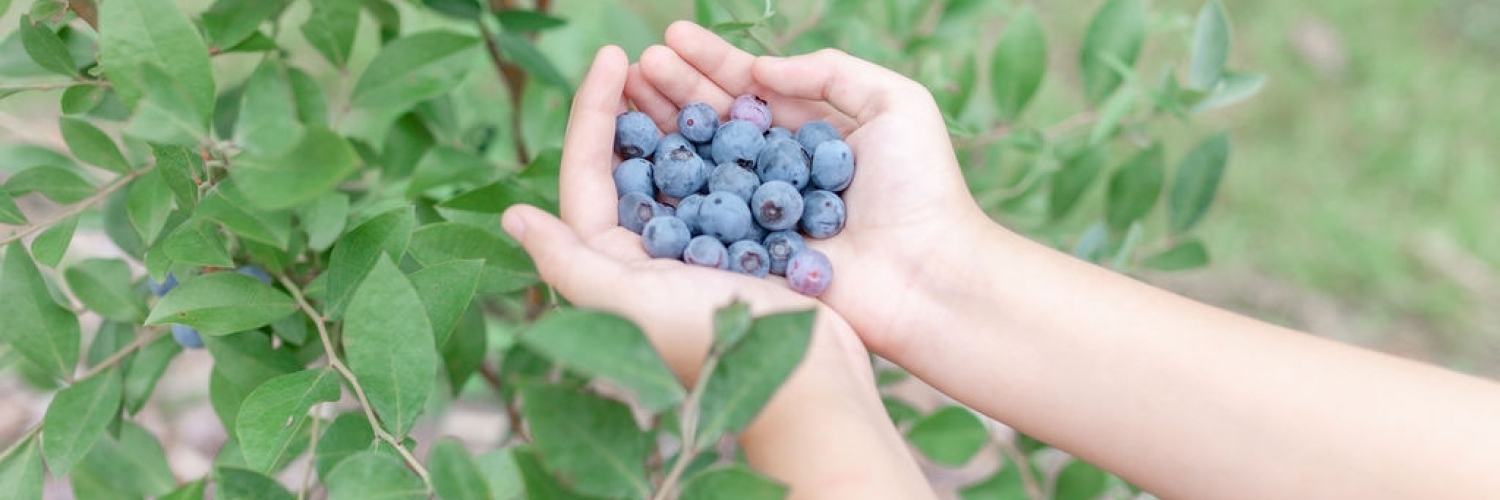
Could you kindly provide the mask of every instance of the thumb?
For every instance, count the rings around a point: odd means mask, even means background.
[[[504,211],[500,224],[510,236],[520,242],[524,249],[534,262],[542,279],[575,304],[598,307],[607,305],[606,301],[625,271],[623,266],[586,246],[567,224],[551,214],[529,205],[515,205]]]

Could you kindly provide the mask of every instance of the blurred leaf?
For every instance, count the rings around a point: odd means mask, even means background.
[[[36,262],[42,265],[55,268],[61,261],[70,245],[77,227],[80,216],[76,215],[63,219],[44,231],[33,240],[31,249],[35,255]]]
[[[1097,262],[1102,259],[1109,246],[1109,236],[1107,228],[1104,222],[1096,222],[1088,227],[1075,245],[1071,253],[1078,258],[1090,262]]]
[[[349,54],[352,50],[360,19],[359,12],[361,0],[313,0],[311,13],[300,29],[305,39],[334,66],[344,68],[348,61]]]
[[[9,454],[0,458],[0,491],[4,491],[17,500],[41,500],[44,481],[44,468],[42,459],[38,449],[38,438],[32,437],[23,442],[12,444]]]
[[[257,210],[245,201],[246,196],[241,192],[238,182],[220,182],[215,188],[203,196],[193,216],[220,223],[229,231],[242,237],[284,249],[288,247],[290,241],[291,225],[290,214],[283,211],[271,211]],[[234,170],[243,170],[243,166],[239,166]]]
[[[234,265],[228,250],[227,242],[214,224],[204,220],[194,219],[180,225],[166,236],[162,243],[163,253],[175,261],[183,263],[217,267],[230,267]]]
[[[736,301],[715,311],[714,317],[715,335],[712,350],[721,353],[726,352],[734,348],[749,332],[753,321],[747,303]]]
[[[737,464],[708,470],[688,478],[682,485],[681,500],[777,500],[785,498],[789,491],[788,487],[745,466]]]
[[[1193,239],[1178,244],[1169,249],[1144,259],[1143,265],[1149,268],[1164,271],[1177,271],[1202,267],[1207,265],[1209,261],[1209,256],[1206,248],[1201,241]]]
[[[401,20],[399,10],[387,0],[364,0],[363,6],[371,15],[375,19],[380,31],[380,41],[382,45],[399,36],[401,29]]]
[[[237,425],[238,411],[244,398],[255,386],[241,386],[219,370],[215,369],[211,372],[208,383],[208,393],[211,406],[218,417],[224,429],[234,429]],[[211,340],[204,338],[205,344],[211,344]],[[230,443],[234,442],[231,438]]]
[[[412,174],[412,179],[407,191],[407,197],[414,197],[431,188],[457,183],[470,183],[479,184],[493,180],[498,170],[485,158],[451,146],[438,145],[428,151],[417,164]]]
[[[28,15],[21,15],[19,32],[24,49],[34,62],[45,69],[66,76],[77,78],[79,74],[72,57],[64,43],[53,30],[44,24],[36,22]]]
[[[371,449],[371,445],[377,441],[367,418],[362,413],[352,412],[339,414],[318,439],[313,458],[313,465],[320,478],[326,479],[331,471],[344,459],[357,453]]]
[[[1048,206],[1048,215],[1051,220],[1060,220],[1071,212],[1102,169],[1107,159],[1107,151],[1102,147],[1090,146],[1073,153],[1063,160],[1062,168],[1053,174],[1050,186],[1050,196]]]
[[[306,72],[296,67],[287,67],[287,76],[291,85],[293,98],[297,106],[298,117],[306,124],[313,124],[327,126],[329,122],[327,98],[321,85]]]
[[[350,370],[362,381],[370,404],[394,436],[405,436],[423,412],[437,374],[436,351],[430,326],[420,298],[408,280],[385,255],[377,255],[376,262],[350,299],[345,317],[343,342]]]
[[[55,22],[66,12],[66,2],[57,0],[47,0],[45,1],[35,1],[28,12],[31,17],[40,21]]]
[[[234,141],[249,155],[265,158],[281,158],[283,154],[296,145],[303,135],[303,126],[297,119],[297,105],[286,68],[277,59],[267,58],[258,65],[245,84],[237,122],[234,127]],[[241,166],[238,160],[232,173],[238,173]],[[291,160],[301,158],[289,155]],[[315,165],[319,162],[307,161]]]
[[[328,500],[367,500],[376,498],[384,500],[422,500],[428,498],[428,493],[420,478],[412,473],[401,460],[389,454],[375,451],[367,451],[350,456],[333,469],[323,481],[328,488]]]
[[[214,494],[214,500],[294,500],[294,496],[275,480],[260,473],[242,468],[219,466],[213,472],[215,485]]]
[[[767,315],[754,320],[749,333],[732,349],[724,353],[707,380],[699,405],[700,416],[696,434],[696,441],[700,447],[711,446],[723,433],[735,433],[745,428],[759,413],[779,387],[801,362],[810,342],[815,311],[810,310]]]
[[[99,6],[99,61],[122,101],[130,108],[135,108],[152,87],[176,87],[173,95],[159,97],[158,106],[174,102],[183,109],[192,110],[189,115],[199,119],[189,123],[200,124],[213,108],[215,89],[208,50],[194,25],[173,0],[108,0]],[[149,80],[146,74],[152,68],[158,68],[165,84]],[[139,128],[161,127],[161,123],[142,124]]]
[[[1113,137],[1117,131],[1122,120],[1134,110],[1139,94],[1132,92],[1117,92],[1107,100],[1099,114],[1099,119],[1095,123],[1091,133],[1089,143],[1097,145]]]
[[[55,150],[35,144],[6,144],[0,146],[0,168],[8,172],[16,172],[33,167],[40,166],[66,167],[76,171],[81,169],[71,158]]]
[[[1138,247],[1145,238],[1145,230],[1144,226],[1141,222],[1137,221],[1132,223],[1126,231],[1123,240],[1117,245],[1112,259],[1109,265],[1111,269],[1118,270],[1126,270],[1134,261],[1135,252]]]
[[[64,114],[82,114],[93,110],[101,104],[110,88],[100,85],[74,85],[66,89],[63,93],[60,104],[61,109]]]
[[[384,175],[394,179],[409,176],[429,149],[433,148],[436,142],[436,138],[423,119],[416,113],[406,113],[395,120],[384,139],[381,161]]]
[[[1106,490],[1108,476],[1106,472],[1084,461],[1075,459],[1059,472],[1054,487],[1054,499],[1059,500],[1090,500],[1099,497]]]
[[[1017,119],[1036,93],[1045,75],[1047,63],[1047,43],[1036,14],[1030,7],[1023,7],[1008,23],[995,51],[991,65],[991,80],[994,99],[1004,118],[1013,121]]]
[[[1230,141],[1227,131],[1217,133],[1206,138],[1184,157],[1178,167],[1168,194],[1168,212],[1170,229],[1173,234],[1179,234],[1187,231],[1197,224],[1206,213],[1214,198],[1230,153]]]
[[[272,378],[255,389],[243,400],[236,423],[235,434],[241,444],[241,450],[251,468],[268,474],[278,462],[285,459],[292,440],[297,438],[308,422],[308,411],[318,402],[337,402],[342,392],[337,374],[329,368],[296,372]]]
[[[456,222],[443,222],[424,226],[412,233],[409,250],[413,258],[427,266],[455,260],[483,259],[485,263],[477,291],[482,294],[502,293],[518,290],[535,283],[537,277],[530,259],[525,252],[510,240],[474,225]]]
[[[0,335],[11,348],[55,378],[66,379],[72,376],[78,360],[80,341],[80,329],[77,316],[54,301],[46,283],[22,243],[13,241],[6,251],[0,273],[0,299],[0,318],[5,318],[5,327],[0,329]]]
[[[522,344],[565,368],[592,378],[604,378],[631,391],[644,409],[652,413],[660,413],[681,402],[686,391],[639,328],[625,319],[608,313],[575,309],[563,309],[540,319],[518,339]]]
[[[166,495],[157,498],[157,500],[203,500],[206,487],[204,479],[200,479],[184,484]]]
[[[1160,194],[1165,179],[1163,150],[1160,144],[1154,144],[1149,148],[1141,151],[1132,157],[1117,171],[1111,177],[1107,193],[1106,218],[1109,228],[1115,231],[1122,231],[1128,228],[1132,222],[1142,219],[1153,209]]]
[[[156,162],[156,170],[173,194],[180,208],[189,209],[196,206],[199,194],[196,181],[200,172],[204,172],[203,159],[197,152],[185,147],[170,145],[152,144],[151,148]]]
[[[275,41],[260,31],[253,31],[250,35],[240,42],[232,46],[221,50],[221,53],[234,53],[241,52],[245,53],[266,52],[277,50],[279,47]]]
[[[757,23],[747,22],[725,22],[718,23],[708,26],[709,30],[718,35],[723,36],[738,34],[755,27]]]
[[[196,108],[188,90],[175,80],[166,67],[149,64],[139,73],[143,95],[138,101],[133,114],[123,133],[149,142],[190,146],[205,142],[208,137],[207,130],[212,107],[212,96],[210,92],[210,103]]]
[[[452,438],[443,438],[434,444],[428,456],[428,467],[432,474],[432,485],[437,497],[443,500],[488,500],[492,497],[484,478],[474,460],[460,442]]]
[[[145,316],[147,310],[141,294],[135,292],[131,286],[131,270],[125,261],[120,259],[103,259],[95,258],[85,260],[67,269],[64,274],[68,287],[84,306],[106,318],[127,323],[139,323]]]
[[[464,385],[483,362],[487,353],[487,331],[483,314],[479,307],[470,306],[460,318],[457,325],[445,343],[439,346],[450,386],[455,395],[460,393]]]
[[[153,170],[142,175],[127,186],[125,203],[128,217],[132,225],[144,241],[155,242],[164,228],[171,214],[173,198],[169,188],[162,177],[162,171]]]
[[[945,466],[958,467],[967,463],[988,441],[990,437],[982,422],[971,412],[963,407],[947,406],[917,420],[907,432],[907,438],[914,447],[934,462]]]
[[[568,22],[564,19],[533,10],[517,9],[507,9],[495,13],[496,17],[505,31],[530,32],[536,32],[548,30],[565,25]]]
[[[1019,468],[1013,464],[1007,463],[998,471],[982,482],[966,487],[958,492],[963,500],[1026,500],[1030,498],[1025,488],[1025,484]]]
[[[478,18],[483,11],[477,0],[421,0],[422,4],[436,12],[456,19],[465,20],[470,20]]]
[[[507,58],[518,65],[530,75],[538,79],[541,83],[561,90],[570,97],[573,92],[570,82],[561,73],[547,56],[540,51],[531,41],[520,35],[509,32],[502,32],[494,35],[495,42]]]
[[[552,500],[583,500],[590,498],[572,492],[565,488],[544,468],[538,451],[532,446],[511,448],[513,458],[525,488],[525,498],[547,499]]]
[[[428,31],[399,38],[382,48],[355,85],[349,103],[356,108],[376,109],[394,114],[407,110],[421,102],[448,93],[460,83],[474,65],[478,39],[470,36],[441,31]]]
[[[1198,15],[1192,43],[1191,68],[1188,80],[1189,87],[1204,90],[1212,89],[1217,85],[1223,75],[1225,64],[1228,58],[1231,39],[1231,29],[1229,21],[1220,3],[1216,0],[1211,0],[1203,6]]]
[[[522,498],[524,493],[524,486],[518,465],[510,449],[498,449],[481,454],[475,458],[475,462],[487,484],[488,488],[494,499],[507,499]]]
[[[285,293],[244,274],[226,271],[210,273],[183,279],[178,286],[169,292],[158,301],[145,322],[149,325],[172,323],[190,326],[207,336],[224,335],[263,326],[294,312],[297,308],[291,297]]]
[[[527,204],[535,206],[546,206],[549,202],[546,198],[510,178],[499,181],[464,192],[440,203],[438,207],[467,211],[496,214],[501,213],[510,206],[517,204]]]
[[[349,195],[339,192],[329,192],[297,208],[297,215],[308,237],[308,247],[320,251],[328,249],[342,233],[347,223],[349,207]]]
[[[154,390],[156,385],[175,355],[183,350],[169,335],[164,335],[139,350],[125,369],[124,376],[124,407],[127,414],[133,415],[140,411]]]
[[[8,10],[11,4],[11,0],[0,0],[0,15],[4,15]]]
[[[900,400],[893,397],[888,396],[882,398],[883,405],[892,423],[898,426],[915,420],[921,417],[921,413],[916,409],[910,405]]]
[[[1082,47],[1081,58],[1081,68],[1085,94],[1090,103],[1100,104],[1117,89],[1122,81],[1122,76],[1105,60],[1111,57],[1128,67],[1134,65],[1144,42],[1147,20],[1146,11],[1140,0],[1110,0],[1102,6],[1089,23]]]
[[[65,477],[74,466],[104,437],[106,428],[119,413],[122,391],[117,370],[110,369],[74,383],[58,392],[47,408],[42,424],[45,430],[42,448],[49,471],[56,477]]]
[[[1230,106],[1246,100],[1260,92],[1266,84],[1266,76],[1262,74],[1250,74],[1231,72],[1225,72],[1219,83],[1207,97],[1192,106],[1193,113],[1201,113],[1211,110]]]
[[[290,0],[216,0],[210,8],[202,13],[201,21],[210,46],[217,49],[225,49],[235,46],[257,32],[261,24],[282,12],[288,4]]]
[[[388,255],[393,259],[399,259],[404,255],[415,224],[415,216],[411,208],[403,207],[382,213],[357,226],[337,241],[332,250],[326,272],[327,282],[326,306],[324,314],[334,318],[340,317],[349,298],[382,253]]]
[[[454,260],[429,266],[410,275],[409,278],[425,309],[435,341],[434,347],[440,347],[444,345],[472,299],[480,277],[484,262],[479,260]]]
[[[237,162],[231,174],[249,202],[262,209],[281,209],[303,204],[332,191],[342,181],[358,168],[358,157],[349,142],[334,132],[320,125],[308,126],[300,139],[286,154],[273,157],[263,157],[248,155]]]
[[[536,384],[522,386],[522,414],[530,429],[533,443],[540,451],[546,468],[556,474],[561,481],[581,493],[603,496],[615,496],[634,493],[633,497],[644,497],[651,488],[644,465],[651,447],[650,436],[639,428],[627,405],[586,392],[557,386]]]
[[[92,182],[73,170],[56,166],[40,165],[17,172],[8,179],[5,186],[10,196],[18,197],[34,191],[39,192],[44,196],[60,204],[70,204],[79,202],[94,194],[96,189]]]
[[[6,189],[0,189],[0,225],[12,225],[17,226],[26,225],[28,221],[24,214],[15,203],[13,199]]]
[[[87,470],[104,483],[119,491],[142,496],[157,496],[166,494],[176,488],[176,482],[164,451],[156,436],[138,424],[128,421],[121,421],[118,437],[104,435],[78,465],[79,469]]]

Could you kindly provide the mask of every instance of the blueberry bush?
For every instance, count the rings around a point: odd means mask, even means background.
[[[39,421],[0,451],[0,488],[7,498],[34,499],[56,484],[78,498],[253,499],[330,498],[780,498],[787,489],[749,468],[728,439],[747,425],[800,360],[810,336],[811,311],[752,318],[742,304],[727,304],[716,314],[716,341],[694,388],[681,386],[636,326],[614,315],[570,307],[539,281],[528,257],[498,228],[497,213],[520,201],[555,211],[561,138],[574,82],[541,40],[563,33],[571,20],[548,0],[154,0],[0,0],[0,10],[20,19],[0,44],[0,98],[46,104],[34,126],[59,142],[5,138],[0,146],[0,368],[51,399]],[[1249,99],[1266,79],[1230,66],[1230,18],[1216,0],[1179,11],[1138,0],[1104,0],[1089,12],[1054,12],[1040,3],[918,0],[778,2],[696,0],[673,8],[757,54],[790,54],[833,46],[904,72],[929,86],[944,113],[974,194],[994,218],[1030,236],[1119,271],[1188,269],[1208,263],[1208,247],[1191,232],[1207,213],[1230,154],[1229,135],[1200,125],[1199,115]],[[983,479],[955,486],[963,498],[1083,499],[1140,493],[1117,478],[1022,435],[1001,431],[962,407],[919,408],[891,393],[886,406],[922,460],[935,468],[963,466],[983,451],[1005,457]],[[204,477],[176,477],[157,436],[136,422],[173,358],[200,348],[213,359],[205,393],[228,438]],[[453,437],[414,432],[460,398],[492,402],[507,418],[503,439],[494,449],[471,450]],[[76,257],[85,234],[103,234],[117,257]],[[906,374],[880,365],[881,384],[897,388]],[[661,16],[662,5],[634,5],[641,17]],[[589,2],[588,7],[630,13],[625,4]],[[776,240],[781,252],[802,242]]]

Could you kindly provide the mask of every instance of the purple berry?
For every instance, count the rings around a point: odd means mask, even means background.
[[[793,254],[787,264],[785,275],[791,288],[800,293],[810,296],[817,296],[824,292],[833,279],[833,270],[831,262],[824,254],[815,249],[807,248]]]
[[[679,218],[674,216],[663,215],[654,218],[647,222],[642,233],[643,244],[648,254],[654,258],[664,258],[677,259],[681,257],[691,238],[690,232],[686,223]]]
[[[661,215],[663,211],[660,204],[651,198],[639,193],[628,193],[619,199],[617,216],[620,225],[635,233],[639,234],[643,231],[645,224],[657,215]]]
[[[840,197],[832,192],[821,190],[816,190],[804,195],[804,209],[800,223],[802,230],[809,237],[819,239],[831,238],[842,230],[846,221],[845,205]]]
[[[728,248],[728,254],[729,270],[757,277],[766,277],[770,269],[771,259],[766,248],[756,241],[743,240],[732,243]]]
[[[623,196],[628,193],[634,192],[643,194],[649,197],[655,197],[656,189],[652,177],[653,166],[650,161],[643,158],[630,158],[617,165],[613,172],[613,178],[618,196]]]
[[[718,163],[736,163],[745,168],[753,167],[758,156],[767,143],[762,131],[753,124],[742,120],[732,120],[722,125],[714,136],[711,147],[714,160]]]
[[[818,145],[826,141],[843,139],[838,131],[830,124],[825,121],[819,120],[804,123],[796,132],[796,139],[802,145],[804,149],[810,153],[815,152]]]
[[[615,151],[623,158],[636,158],[648,156],[656,149],[656,145],[661,134],[654,121],[647,115],[638,111],[630,111],[617,116],[614,143]]]
[[[690,146],[684,145],[670,151],[663,156],[657,156],[653,169],[653,177],[657,188],[663,195],[675,198],[682,198],[696,193],[705,186],[708,175],[708,167],[697,155]]]
[[[829,140],[818,145],[812,157],[811,168],[811,184],[817,188],[837,192],[842,191],[847,188],[853,178],[855,165],[852,151],[843,140]]]
[[[773,180],[761,185],[754,193],[750,202],[752,214],[758,224],[768,230],[777,231],[794,229],[801,220],[804,210],[804,201],[798,189],[785,181]]]
[[[178,285],[178,281],[173,274],[169,272],[162,283],[158,283],[148,277],[148,287],[154,295],[159,297],[164,295],[170,291]]]
[[[756,172],[763,183],[778,180],[788,182],[799,190],[808,185],[809,175],[809,158],[800,145],[795,140],[787,139],[780,139],[768,143],[757,156],[755,164]]]
[[[191,348],[195,349],[205,347],[199,332],[195,329],[186,325],[174,324],[171,327],[171,332],[175,341],[185,348]]]
[[[683,259],[687,264],[727,270],[729,266],[727,249],[718,239],[703,234],[690,240],[683,254]]]
[[[729,114],[729,120],[742,120],[757,126],[758,132],[762,134],[768,131],[771,126],[771,112],[766,101],[755,95],[746,94],[739,96],[731,103]]]
[[[704,199],[698,213],[697,222],[702,234],[715,237],[726,244],[739,240],[752,233],[754,222],[747,202],[735,194],[721,191],[707,195]]]
[[[747,200],[751,198],[760,184],[760,178],[753,172],[733,163],[722,163],[715,167],[709,175],[708,188],[710,193],[723,191],[733,193]]]
[[[770,258],[770,274],[785,275],[786,266],[791,256],[805,248],[806,244],[801,235],[794,231],[779,231],[769,234],[763,241]]]
[[[683,136],[692,141],[701,143],[711,141],[719,125],[719,117],[717,111],[707,104],[702,102],[693,102],[682,108],[679,112],[677,120],[679,131]]]

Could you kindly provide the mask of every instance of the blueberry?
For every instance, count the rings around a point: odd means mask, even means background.
[[[652,179],[652,173],[653,167],[650,161],[643,158],[630,158],[617,165],[613,172],[613,177],[618,197],[633,192],[644,194],[649,197],[655,197],[656,189]]]
[[[783,127],[773,127],[766,132],[765,136],[768,142],[777,139],[790,139],[794,138],[793,132]]]
[[[178,285],[178,281],[173,274],[169,272],[163,282],[158,283],[148,277],[148,287],[154,295],[159,297],[164,295],[170,291]]]
[[[728,256],[729,270],[757,277],[766,277],[769,272],[771,260],[767,249],[758,242],[747,240],[741,240],[730,245],[727,250]]]
[[[694,143],[695,152],[704,160],[706,164],[714,164],[718,163],[714,159],[712,148],[712,142]]]
[[[642,233],[643,243],[647,253],[654,258],[664,258],[677,259],[681,257],[691,238],[690,232],[686,223],[676,216],[658,216],[647,222]]]
[[[785,275],[786,265],[791,256],[806,247],[805,241],[800,234],[794,231],[779,231],[769,234],[763,241],[770,258],[770,274]]]
[[[653,153],[653,158],[658,161],[662,158],[666,156],[672,151],[681,147],[686,147],[693,150],[696,154],[696,145],[679,133],[675,133],[668,134],[658,141],[657,146]]]
[[[639,193],[628,193],[619,200],[618,209],[618,216],[619,224],[635,233],[640,234],[644,228],[645,224],[657,215],[662,213],[661,205],[651,198]]]
[[[753,166],[758,155],[767,144],[761,130],[751,123],[741,120],[732,120],[722,125],[714,136],[712,143],[712,154],[716,163],[726,163],[733,162],[747,168]]]
[[[800,293],[810,296],[817,296],[824,292],[833,279],[833,270],[831,262],[824,254],[815,249],[806,248],[794,253],[787,263],[785,275],[791,288]]]
[[[719,117],[717,111],[707,104],[702,102],[693,102],[682,108],[679,112],[677,120],[680,133],[690,140],[701,143],[711,141],[719,125]]]
[[[700,210],[706,196],[699,194],[694,194],[680,200],[676,208],[676,216],[684,222],[689,229],[691,234],[695,236],[702,233],[698,222]]]
[[[756,172],[763,183],[775,180],[786,181],[799,190],[808,185],[809,174],[808,156],[797,141],[789,139],[779,139],[768,143],[760,152],[756,160]]]
[[[271,284],[272,280],[267,271],[260,267],[255,265],[246,265],[237,269],[236,271],[241,274],[255,278],[265,284]]]
[[[842,139],[838,131],[830,124],[821,120],[815,120],[804,124],[796,131],[796,139],[803,147],[807,151],[811,153],[815,151],[818,145],[829,140],[838,140]]]
[[[644,157],[654,152],[661,133],[655,123],[648,115],[638,111],[630,111],[617,116],[614,143],[615,150],[622,158],[633,158]]]
[[[733,193],[748,201],[760,184],[760,178],[753,172],[733,163],[722,163],[715,167],[709,175],[708,188],[710,193],[723,191]]]
[[[203,348],[204,344],[198,330],[185,325],[173,324],[171,327],[171,332],[174,339],[182,346],[186,348]]]
[[[683,254],[683,261],[691,265],[722,269],[728,269],[728,255],[726,247],[716,238],[702,234],[690,240]]]
[[[768,230],[777,231],[794,229],[801,219],[804,211],[803,197],[797,189],[785,181],[773,180],[761,185],[752,196],[750,203],[752,213],[757,223]]]
[[[750,240],[760,242],[764,240],[769,233],[770,232],[759,224],[752,223],[750,226],[750,231],[740,240]]]
[[[712,236],[727,244],[742,239],[752,232],[754,223],[747,202],[733,193],[721,192],[707,194],[700,208],[697,221],[703,235]]]
[[[835,139],[821,143],[813,153],[811,165],[811,184],[820,189],[837,192],[846,189],[853,178],[855,165],[852,151],[844,141]]]
[[[729,111],[729,119],[747,121],[757,127],[757,133],[765,133],[771,126],[771,112],[766,101],[755,95],[746,94],[738,96],[731,104]]]
[[[708,167],[690,146],[680,146],[657,158],[653,168],[654,181],[660,193],[673,198],[682,198],[697,192],[707,184]]]
[[[800,224],[803,231],[808,237],[820,239],[829,238],[839,233],[844,227],[846,220],[845,206],[841,198],[832,192],[821,190],[815,190],[804,196],[804,209]]]

